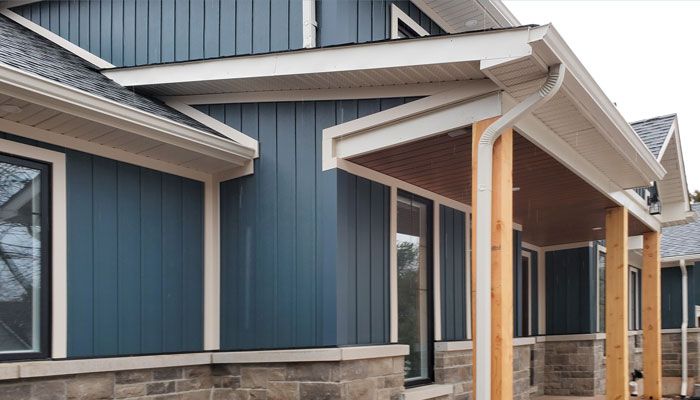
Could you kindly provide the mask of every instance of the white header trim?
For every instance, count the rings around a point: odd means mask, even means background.
[[[417,34],[420,36],[428,36],[430,32],[428,32],[408,15],[399,8],[399,7],[392,3],[391,6],[391,39],[399,39],[399,22],[403,23]]]
[[[0,139],[0,148],[3,152],[44,162],[51,164],[52,183],[51,188],[51,213],[52,217],[51,244],[51,353],[51,358],[65,358],[67,353],[67,206],[66,169],[65,154],[8,140]]]

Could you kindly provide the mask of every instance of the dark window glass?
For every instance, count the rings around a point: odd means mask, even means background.
[[[398,196],[397,214],[397,253],[398,279],[399,343],[410,345],[410,353],[405,359],[405,378],[408,385],[429,381],[432,377],[432,356],[433,334],[432,311],[431,232],[431,219],[432,211],[430,202],[410,194],[402,193]]]
[[[36,358],[46,354],[48,339],[48,276],[48,219],[49,179],[47,165],[0,154],[0,359]]]
[[[605,274],[606,256],[606,252],[598,251],[597,263],[598,273],[598,332],[605,332],[605,301],[606,303],[605,294]]]
[[[398,22],[398,38],[417,38],[421,36],[402,21],[400,19]]]

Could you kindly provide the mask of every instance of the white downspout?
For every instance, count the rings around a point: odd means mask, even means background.
[[[680,396],[683,398],[687,397],[688,375],[688,360],[687,339],[688,317],[688,281],[686,263],[684,259],[680,261],[680,267],[682,275],[682,306],[681,343],[681,350],[682,376]]]
[[[492,192],[492,163],[494,143],[506,128],[510,127],[520,118],[551,99],[562,86],[565,73],[565,66],[559,64],[550,68],[549,74],[543,86],[492,123],[484,132],[479,141],[477,157],[477,192],[476,243],[475,247],[476,253],[476,335],[475,340],[479,350],[476,351],[476,366],[479,371],[476,375],[476,400],[489,400],[491,395],[491,381],[490,377],[491,365],[491,236]]]
[[[302,10],[303,18],[303,48],[316,48],[316,30],[317,26],[316,13],[316,0],[303,0]]]

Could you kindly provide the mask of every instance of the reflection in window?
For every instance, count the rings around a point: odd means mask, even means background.
[[[399,343],[410,345],[410,353],[405,359],[405,378],[408,383],[431,379],[431,356],[432,330],[430,306],[431,302],[430,241],[430,206],[427,201],[408,194],[402,194],[398,197],[397,216],[397,253],[398,279]]]
[[[48,186],[47,167],[42,164],[0,155],[0,358],[10,353],[37,353],[43,350],[41,332],[44,328],[42,318],[42,310],[47,308],[47,300],[45,294],[46,285],[43,270],[46,252],[42,246],[45,242],[47,217],[46,194]]]

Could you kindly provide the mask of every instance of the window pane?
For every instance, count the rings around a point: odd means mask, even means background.
[[[605,332],[605,275],[606,253],[599,251],[598,254],[598,301],[599,305],[598,318],[598,332]]]
[[[23,162],[15,163],[3,156],[0,160],[0,353],[35,352],[40,351],[40,332],[42,244],[42,201],[41,180],[44,179],[41,170],[29,167]]]
[[[430,302],[429,273],[429,248],[428,205],[409,198],[399,197],[398,205],[397,232],[398,299],[399,319],[399,342],[410,346],[410,353],[405,359],[405,376],[407,381],[430,378],[429,369],[430,355],[429,351],[430,341],[429,306]]]

